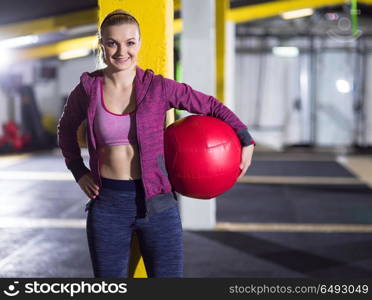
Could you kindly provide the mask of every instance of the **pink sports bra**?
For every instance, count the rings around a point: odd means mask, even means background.
[[[109,111],[105,105],[104,101],[103,90],[103,79],[100,84],[101,94],[101,101],[98,101],[93,125],[98,147],[99,146],[112,145],[121,145],[134,144],[138,141],[136,139],[135,122],[135,110],[129,113],[121,114],[117,114]]]

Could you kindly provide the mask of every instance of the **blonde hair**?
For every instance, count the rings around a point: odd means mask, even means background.
[[[135,17],[128,12],[121,9],[117,9],[106,15],[106,16],[100,25],[97,35],[98,39],[101,43],[104,30],[107,27],[115,25],[129,24],[133,24],[137,26],[139,34],[140,39],[141,37],[140,26],[138,22]],[[99,68],[104,64],[103,53],[103,52],[100,45],[99,44],[97,51],[97,58],[96,67]]]

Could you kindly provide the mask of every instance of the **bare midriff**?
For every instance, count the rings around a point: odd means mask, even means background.
[[[100,175],[103,177],[113,179],[126,180],[141,179],[141,174],[139,157],[138,146],[135,144],[130,144],[128,145],[106,146],[98,148],[99,159],[100,165]]]
[[[138,145],[136,142],[131,144],[115,145],[107,145],[98,147],[99,164],[100,176],[106,178],[124,180],[129,180],[140,179],[141,177],[140,159]],[[120,91],[115,90],[112,84],[109,83],[109,85],[103,84],[102,96],[109,112],[118,114],[122,114],[132,112],[135,110],[136,106],[135,94],[133,90],[133,85]]]

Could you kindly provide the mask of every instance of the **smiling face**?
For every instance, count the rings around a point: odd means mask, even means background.
[[[103,57],[104,61],[108,68],[112,69],[114,71],[126,70],[131,69],[135,67],[137,63],[137,59],[141,44],[138,28],[136,24],[123,24],[117,25],[107,26],[102,33],[102,37],[100,41],[100,46],[103,52]]]

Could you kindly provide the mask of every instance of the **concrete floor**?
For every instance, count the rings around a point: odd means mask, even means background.
[[[184,231],[185,259],[185,277],[372,277],[372,155],[358,155],[335,149],[299,149],[277,152],[257,146],[248,174],[231,189],[217,199],[217,225],[214,231]],[[60,151],[56,150],[31,155],[1,156],[0,164],[0,277],[93,277],[85,234],[85,216],[84,207],[87,200],[65,167]],[[84,157],[87,162],[87,152],[83,151]]]

